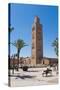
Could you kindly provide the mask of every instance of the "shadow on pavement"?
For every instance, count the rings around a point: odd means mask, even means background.
[[[33,78],[37,77],[36,76],[24,75],[23,76],[17,75],[10,75],[10,77],[16,77],[17,80],[19,78],[24,79],[29,78],[29,79]]]

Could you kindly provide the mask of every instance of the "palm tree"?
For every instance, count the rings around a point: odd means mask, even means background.
[[[10,69],[10,34],[14,29],[15,28],[11,27],[11,24],[8,28],[8,41],[9,39],[8,43],[9,47],[8,45],[9,52],[8,59],[9,59],[8,64]]]
[[[57,38],[53,41],[52,46],[53,46],[57,56],[58,56],[58,38]]]
[[[23,47],[27,46],[25,42],[23,40],[19,39],[13,43],[10,44],[14,45],[17,49],[17,54],[18,64],[18,68],[19,68],[19,56],[20,52]],[[17,70],[18,70],[18,69],[17,69]]]
[[[11,27],[11,24],[8,28],[8,41],[9,39],[8,44],[8,69],[11,69],[10,68],[10,34],[14,29],[15,28]],[[9,77],[10,75],[10,70],[8,72]],[[10,85],[10,77],[9,78],[9,87]]]

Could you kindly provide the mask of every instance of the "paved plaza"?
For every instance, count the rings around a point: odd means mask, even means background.
[[[58,73],[57,75],[56,71],[53,70],[53,68],[51,68],[52,70],[52,75],[48,75],[47,78],[45,75],[43,78],[42,74],[45,69],[46,71],[46,68],[29,68],[27,72],[26,72],[21,69],[20,68],[18,72],[16,71],[15,70],[13,75],[11,70],[10,73],[11,71],[10,82],[10,83],[12,87],[18,87],[22,86],[20,87],[25,86],[33,86],[46,85],[53,85],[58,84]]]

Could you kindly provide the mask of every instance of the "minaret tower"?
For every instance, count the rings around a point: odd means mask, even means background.
[[[36,16],[33,23],[32,28],[32,55],[31,64],[34,65],[42,63],[41,62],[41,60],[43,56],[43,37],[42,28],[42,24],[40,24],[40,20],[39,20],[38,16]]]

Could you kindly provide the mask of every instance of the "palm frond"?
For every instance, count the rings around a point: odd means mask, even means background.
[[[58,56],[58,38],[57,38],[53,41],[52,46],[53,46],[57,56]]]
[[[15,28],[10,26],[8,29],[10,33],[11,32],[14,30],[14,29]]]
[[[29,46],[21,39],[19,39],[13,43],[10,44],[14,45],[17,49],[20,49],[26,46]]]

